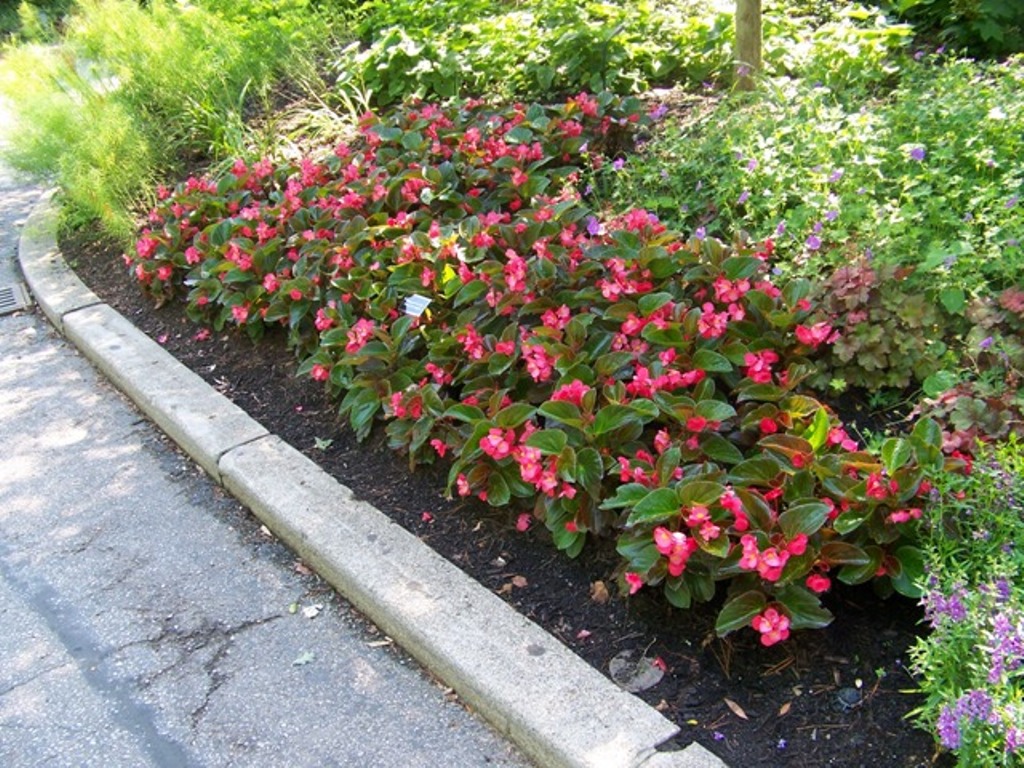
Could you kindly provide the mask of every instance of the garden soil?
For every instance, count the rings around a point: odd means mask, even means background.
[[[626,598],[615,584],[615,550],[608,542],[592,541],[575,561],[558,552],[540,523],[521,533],[516,527],[517,510],[494,510],[482,504],[443,498],[446,468],[438,466],[410,472],[407,459],[389,450],[381,428],[360,444],[339,422],[320,384],[295,377],[296,363],[281,337],[270,334],[258,346],[239,334],[222,333],[199,341],[180,304],[156,309],[124,269],[120,253],[86,230],[62,237],[64,256],[94,292],[243,409],[386,514],[552,634],[606,676],[615,657],[647,658],[666,671],[656,684],[637,694],[681,726],[681,742],[697,741],[735,767],[910,767],[954,765],[949,755],[937,755],[931,735],[908,722],[907,715],[920,703],[907,652],[923,629],[921,608],[903,597],[880,601],[869,588],[838,588],[824,600],[837,618],[826,630],[795,632],[787,642],[765,649],[751,631],[739,631],[724,639],[716,638],[712,626],[722,599],[686,612],[671,608],[651,589]]]

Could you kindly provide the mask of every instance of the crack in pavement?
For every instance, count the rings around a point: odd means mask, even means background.
[[[140,748],[147,753],[155,765],[168,768],[192,768],[197,763],[183,745],[168,736],[157,727],[154,710],[137,700],[129,683],[113,675],[102,662],[109,652],[103,649],[90,624],[77,613],[48,582],[34,572],[13,563],[13,552],[7,541],[0,539],[0,574],[15,595],[39,617],[61,644],[77,666],[80,675],[93,691],[110,703],[108,709],[111,719],[128,733],[132,734]]]

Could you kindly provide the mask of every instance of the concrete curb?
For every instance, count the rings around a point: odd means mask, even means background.
[[[55,242],[56,215],[48,193],[30,217],[19,244],[19,260],[26,280],[47,317],[109,378],[208,472],[251,510],[333,586],[540,765],[581,767],[724,768],[725,763],[697,744],[672,752],[656,750],[679,733],[676,726],[635,696],[624,692],[560,643],[370,505],[355,499],[351,491],[245,414],[90,292],[64,263]]]

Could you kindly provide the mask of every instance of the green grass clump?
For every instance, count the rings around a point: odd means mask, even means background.
[[[20,169],[55,177],[79,217],[100,220],[108,231],[126,239],[131,233],[135,207],[156,178],[171,176],[199,163],[245,152],[255,139],[246,119],[272,109],[273,89],[279,77],[316,81],[316,60],[332,37],[332,26],[305,0],[265,0],[259,3],[233,5],[216,0],[194,4],[155,0],[143,7],[132,0],[80,0],[55,44],[30,43],[8,47],[0,71],[0,92],[11,105],[16,125],[9,139],[8,160]]]

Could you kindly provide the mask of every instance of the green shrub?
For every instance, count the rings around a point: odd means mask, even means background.
[[[1024,6],[1011,0],[885,0],[882,5],[914,24],[920,34],[937,36],[941,43],[980,57],[997,57],[1024,51]]]

